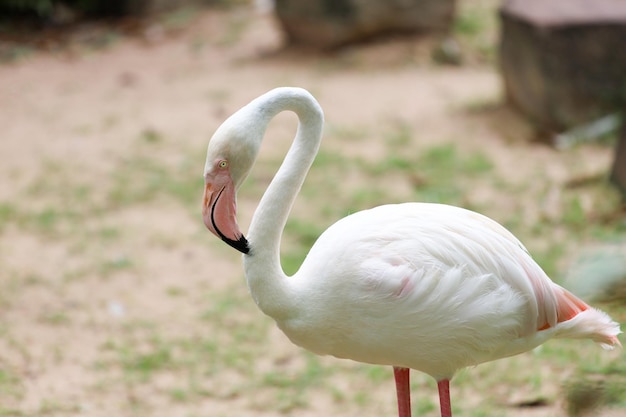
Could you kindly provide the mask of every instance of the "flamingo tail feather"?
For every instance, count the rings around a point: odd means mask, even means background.
[[[613,321],[606,313],[591,307],[590,307],[568,320],[559,323],[555,328],[555,333],[554,337],[562,338],[585,339],[590,339],[599,344],[605,349],[609,350],[622,345],[616,336],[621,333],[619,324]]]

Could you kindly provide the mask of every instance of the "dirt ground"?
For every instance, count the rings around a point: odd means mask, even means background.
[[[19,416],[257,416],[392,415],[395,411],[391,374],[373,380],[362,396],[348,402],[342,393],[359,386],[363,368],[346,378],[333,358],[321,358],[322,369],[333,367],[332,389],[323,384],[303,387],[306,406],[281,397],[281,384],[270,368],[312,363],[266,321],[263,334],[269,338],[250,360],[266,378],[250,386],[237,358],[232,366],[216,364],[215,379],[202,365],[212,357],[188,347],[191,335],[208,343],[209,335],[219,342],[229,328],[233,333],[262,318],[246,295],[239,256],[206,233],[198,214],[205,143],[222,120],[246,102],[273,87],[292,84],[309,89],[323,105],[329,128],[362,135],[368,146],[355,147],[336,138],[322,144],[331,152],[350,152],[374,159],[382,147],[377,138],[391,126],[409,126],[420,143],[408,152],[459,137],[462,149],[479,149],[489,155],[499,172],[510,173],[510,185],[544,176],[554,183],[607,170],[611,160],[610,149],[588,148],[584,160],[577,154],[556,157],[551,147],[529,143],[531,129],[513,113],[501,107],[501,82],[493,65],[484,63],[453,67],[439,66],[430,61],[430,39],[399,39],[355,47],[330,55],[278,51],[283,39],[271,18],[248,11],[199,11],[173,36],[154,27],[148,36],[121,38],[102,51],[78,50],[56,54],[37,52],[17,62],[0,66],[0,204],[0,273],[2,281],[0,301],[0,415]],[[529,398],[519,388],[455,392],[452,396],[465,397],[459,404],[459,415],[470,416],[472,405],[490,401],[500,404]],[[280,157],[293,134],[294,120],[282,115],[268,133],[282,138],[263,151],[262,158]],[[174,194],[190,189],[180,200],[159,196],[157,189],[167,181],[162,172],[197,173],[197,180],[169,191]],[[505,408],[482,415],[537,416],[564,415],[559,400],[538,408]],[[230,294],[243,312],[239,319],[224,301],[224,313],[211,307],[211,294]],[[543,385],[549,398],[558,395],[557,381],[568,374],[563,369]],[[246,227],[257,200],[241,200],[241,226]],[[414,395],[434,398],[434,384],[420,381]],[[155,346],[164,348],[163,364],[137,361],[159,357],[138,354],[144,351],[159,352]],[[189,381],[195,368],[206,370],[200,390]],[[193,352],[196,362],[175,362],[171,356]],[[478,187],[473,195],[478,200],[491,193]],[[421,415],[437,415],[426,404]],[[533,201],[514,206],[523,211]],[[197,320],[202,313],[217,319]],[[306,207],[296,206],[296,213],[306,213]],[[528,208],[530,220],[539,214]],[[548,202],[542,215],[551,215]],[[174,372],[159,372],[168,365]],[[507,211],[506,201],[497,209]]]

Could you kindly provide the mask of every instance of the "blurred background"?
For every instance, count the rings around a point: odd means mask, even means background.
[[[407,201],[441,202],[470,208],[492,217],[517,235],[552,279],[608,312],[616,321],[626,322],[626,131],[621,121],[626,104],[626,8],[621,0],[507,0],[396,0],[392,1],[200,0],[0,0],[0,416],[326,416],[394,416],[396,405],[390,369],[316,356],[295,347],[261,314],[247,292],[238,254],[208,233],[200,217],[205,151],[209,138],[224,119],[252,99],[274,87],[289,85],[307,88],[324,107],[326,123],[321,150],[294,207],[282,240],[283,269],[293,274],[319,234],[340,217],[378,204]],[[606,352],[589,342],[553,340],[532,352],[462,371],[451,388],[455,415],[529,417],[626,415],[626,360],[621,350]],[[255,168],[239,194],[239,223],[245,231],[257,203],[291,143],[297,122],[293,114],[281,114],[272,122]],[[412,386],[415,416],[438,416],[438,399],[432,378],[414,372]]]

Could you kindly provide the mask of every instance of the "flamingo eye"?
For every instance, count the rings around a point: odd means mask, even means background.
[[[219,168],[226,168],[228,165],[228,161],[224,160],[220,160],[217,165],[218,165]]]

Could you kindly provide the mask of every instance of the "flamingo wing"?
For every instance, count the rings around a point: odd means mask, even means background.
[[[467,281],[487,276],[513,289],[526,300],[523,328],[519,334],[526,335],[534,332],[546,324],[553,326],[558,322],[560,293],[543,271],[533,260],[521,242],[505,228],[487,217],[471,211],[447,205],[419,203],[408,203],[397,205],[387,205],[356,213],[342,220],[328,230],[320,239],[319,246],[332,246],[334,253],[322,255],[327,258],[334,257],[337,261],[335,268],[345,267],[341,274],[350,274],[355,265],[360,265],[362,275],[377,281],[379,290],[401,295],[411,289],[419,289],[425,276],[431,276],[435,281],[443,279],[449,271],[460,271],[460,280]],[[448,289],[449,295],[463,292],[472,293],[461,286]],[[567,317],[567,311],[560,316]],[[461,285],[473,285],[468,282]]]

